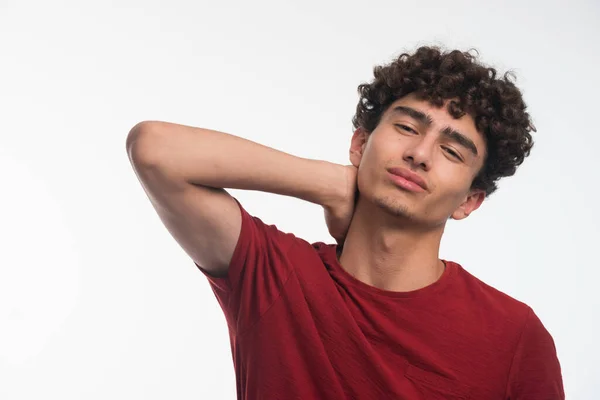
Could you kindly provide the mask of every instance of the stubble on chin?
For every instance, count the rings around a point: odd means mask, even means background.
[[[408,220],[413,220],[417,217],[401,199],[389,197],[376,197],[374,200],[374,204],[380,209],[391,216]]]

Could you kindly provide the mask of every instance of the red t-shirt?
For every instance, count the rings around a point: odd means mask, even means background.
[[[337,261],[336,244],[309,243],[289,233],[285,233],[251,215],[238,203],[242,216],[241,233],[232,257],[227,278],[214,278],[201,269],[207,277],[227,320],[236,376],[238,399],[354,399],[362,400],[403,399],[474,399],[483,400],[506,399],[564,399],[561,371],[553,339],[530,307],[487,285],[473,276],[456,263],[444,260],[446,268],[439,280],[429,286],[409,292],[385,291],[363,283],[345,271]]]

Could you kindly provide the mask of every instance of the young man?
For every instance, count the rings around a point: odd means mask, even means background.
[[[387,66],[376,67],[374,81],[358,86],[361,97],[353,121],[355,129],[350,148],[350,166],[296,157],[226,133],[163,122],[147,121],[135,125],[127,139],[128,154],[141,183],[166,227],[207,277],[228,321],[239,399],[564,399],[561,370],[553,340],[531,308],[480,281],[456,263],[438,258],[441,239],[447,219],[464,220],[495,190],[498,178],[512,175],[532,149],[531,124],[520,92],[506,76],[497,79],[495,70],[480,65],[470,53],[422,47],[412,54],[404,54]],[[297,197],[323,206],[328,229],[338,244],[309,243],[252,216],[222,188],[257,190]]]

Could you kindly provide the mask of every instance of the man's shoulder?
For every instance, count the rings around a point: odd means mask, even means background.
[[[468,271],[461,265],[455,262],[458,272],[458,278],[465,292],[466,300],[475,306],[485,308],[487,312],[497,313],[512,320],[517,319],[521,319],[525,320],[531,311],[530,306],[501,290],[485,282]]]

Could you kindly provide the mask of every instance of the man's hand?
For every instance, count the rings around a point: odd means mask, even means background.
[[[354,212],[357,190],[357,175],[358,169],[352,165],[344,165],[344,176],[345,180],[341,184],[345,185],[342,196],[331,204],[323,206],[325,218],[331,236],[336,240],[338,244],[343,244],[350,225]]]

